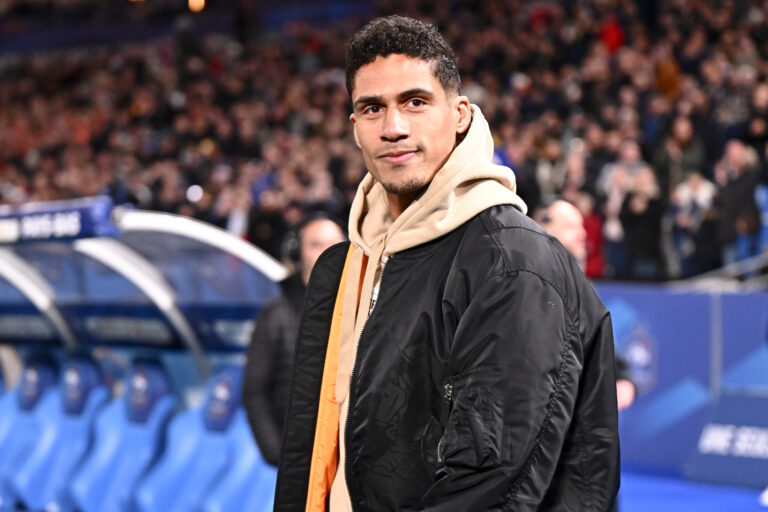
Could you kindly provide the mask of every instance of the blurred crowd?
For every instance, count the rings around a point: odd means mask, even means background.
[[[188,10],[188,0],[112,0],[108,1],[98,0],[3,0],[0,4],[0,35],[7,36],[30,30],[49,29],[54,27],[89,26],[128,22],[149,23],[165,20],[170,20]],[[206,0],[207,8],[222,10],[227,2],[223,0]]]
[[[437,24],[457,50],[465,93],[483,109],[496,138],[496,160],[516,170],[519,192],[532,212],[560,196],[576,205],[584,215],[588,241],[587,274],[596,278],[656,280],[686,277],[758,254],[765,243],[760,211],[765,210],[768,127],[768,3],[761,1],[677,0],[673,1],[585,0],[578,2],[503,0],[438,1],[386,0],[378,3],[379,12],[408,14]],[[348,120],[350,106],[344,86],[344,42],[362,21],[351,20],[321,28],[295,21],[277,32],[255,34],[248,40],[219,34],[203,36],[187,26],[172,38],[116,48],[93,48],[13,56],[0,61],[0,202],[7,204],[109,193],[119,203],[197,217],[234,232],[279,257],[281,240],[289,227],[311,211],[323,210],[344,218],[364,169]]]

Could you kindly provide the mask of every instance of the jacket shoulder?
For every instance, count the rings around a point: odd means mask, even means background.
[[[470,236],[477,236],[477,240],[472,242],[497,253],[501,260],[499,263],[501,272],[527,271],[546,277],[553,277],[571,271],[571,258],[559,242],[539,225],[516,208],[510,205],[500,205],[485,210],[475,218],[469,232]]]
[[[471,221],[464,245],[472,252],[487,251],[494,255],[493,272],[497,274],[518,274],[522,272],[533,274],[556,290],[573,318],[596,315],[601,316],[605,310],[596,298],[592,287],[573,258],[557,239],[548,233],[539,225],[516,208],[510,205],[501,205],[492,207],[484,211]],[[589,311],[583,311],[586,304],[590,304]]]

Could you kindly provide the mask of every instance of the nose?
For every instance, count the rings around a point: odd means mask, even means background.
[[[407,120],[403,114],[396,109],[387,109],[382,126],[381,138],[388,142],[393,142],[409,137],[409,126]]]

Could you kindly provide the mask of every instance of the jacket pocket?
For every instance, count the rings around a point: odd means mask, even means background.
[[[484,367],[454,377],[446,381],[443,391],[443,399],[448,405],[449,412],[445,430],[438,444],[437,455],[438,465],[453,464],[477,468],[495,466],[502,462],[504,421],[503,420],[503,397],[500,385],[501,369],[497,367]]]

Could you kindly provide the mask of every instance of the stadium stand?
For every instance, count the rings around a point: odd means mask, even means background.
[[[592,224],[590,244],[597,252],[588,268],[591,278],[641,278],[626,261],[625,222],[640,219],[642,235],[656,247],[645,257],[661,268],[660,278],[684,277],[716,268],[725,257],[755,255],[753,236],[760,227],[753,196],[757,182],[764,181],[767,98],[765,9],[746,1],[741,9],[697,0],[679,4],[654,2],[439,2],[433,6],[397,1],[380,1],[375,9],[425,17],[443,27],[458,52],[466,95],[481,106],[497,138],[497,159],[515,168],[521,194],[534,212],[537,203],[559,194],[580,205]],[[343,42],[356,22],[313,25],[294,21],[274,31],[253,30],[247,39],[230,32],[204,33],[191,25],[149,43],[52,51],[9,59],[0,69],[1,77],[23,77],[0,81],[0,132],[7,143],[0,151],[0,164],[8,182],[0,193],[0,202],[9,203],[110,194],[118,204],[128,202],[150,209],[180,213],[209,221],[248,239],[277,257],[283,233],[304,213],[320,207],[343,216],[364,169],[351,137],[342,67]],[[649,168],[655,177],[645,187],[664,209],[662,218],[640,211],[636,175]],[[178,2],[169,2],[166,12],[152,1],[119,6],[133,12],[126,20],[151,20],[178,11]],[[640,151],[628,160],[623,149],[635,145]],[[727,142],[736,139],[744,145],[726,153]],[[89,21],[106,20],[101,5]],[[13,17],[26,16],[17,5]],[[218,2],[210,10],[228,9]]]

